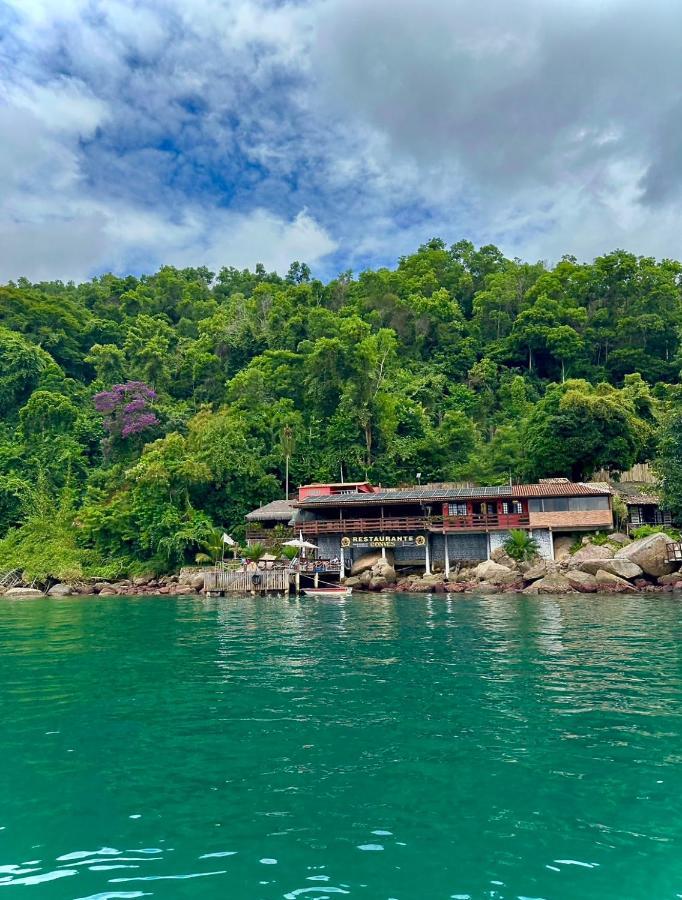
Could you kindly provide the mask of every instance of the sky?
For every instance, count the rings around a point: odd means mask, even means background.
[[[567,253],[585,260],[617,248],[651,256],[682,258],[682,3],[675,0],[221,0],[0,0],[0,279],[82,280],[106,271],[140,273],[164,266],[252,267],[258,262],[284,273],[293,259],[307,262],[319,278],[389,264],[433,237],[496,244],[508,255],[552,263]]]

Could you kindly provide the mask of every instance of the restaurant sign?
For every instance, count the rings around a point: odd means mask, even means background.
[[[360,535],[344,536],[340,539],[342,548],[363,547],[391,548],[405,546],[422,547],[426,544],[426,539],[424,535],[399,535]]]

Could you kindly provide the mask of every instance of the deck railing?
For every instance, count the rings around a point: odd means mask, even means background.
[[[666,544],[666,556],[668,562],[682,562],[682,542],[670,542]]]
[[[375,533],[410,532],[428,530],[439,532],[464,531],[504,530],[512,528],[529,528],[529,514],[472,514],[464,516],[419,516],[360,518],[351,518],[311,521],[299,524],[296,528],[306,535],[313,535],[347,533]]]

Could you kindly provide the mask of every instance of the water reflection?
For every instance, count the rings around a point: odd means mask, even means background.
[[[3,718],[0,779],[0,885],[27,885],[48,897],[199,896],[324,898],[337,894],[405,900],[428,897],[622,897],[625,883],[631,900],[680,894],[682,685],[679,602],[671,598],[380,596],[337,601],[302,599],[133,599],[0,602],[0,713]]]

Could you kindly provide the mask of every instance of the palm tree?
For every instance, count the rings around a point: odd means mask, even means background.
[[[244,549],[243,554],[245,558],[251,561],[257,562],[267,553],[267,548],[261,544],[252,544]]]
[[[509,536],[504,542],[503,547],[508,556],[518,562],[528,561],[538,556],[540,547],[538,543],[529,532],[521,529],[510,529]]]
[[[199,542],[200,546],[204,547],[204,552],[197,553],[195,557],[195,561],[200,564],[215,564],[222,559],[224,551],[223,533],[221,529],[213,528],[206,539]]]

